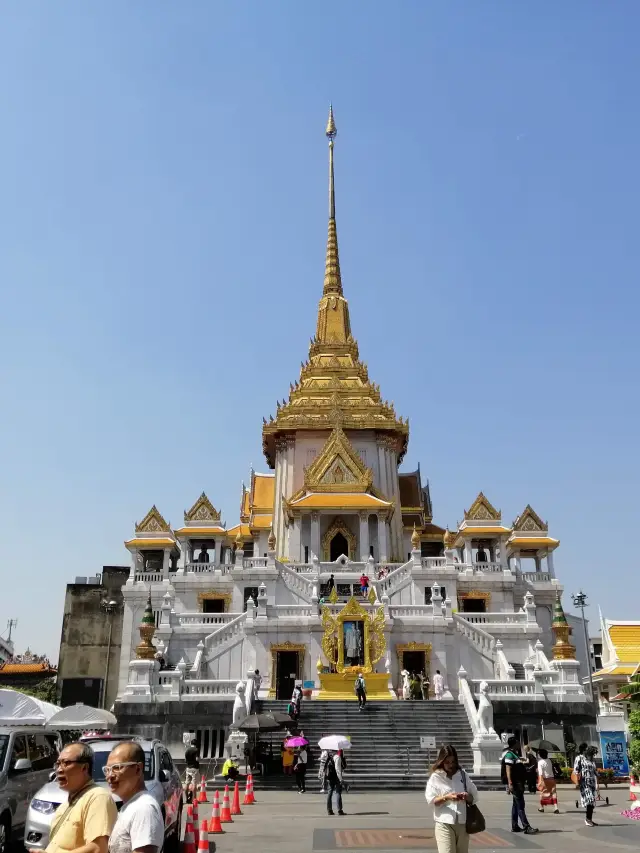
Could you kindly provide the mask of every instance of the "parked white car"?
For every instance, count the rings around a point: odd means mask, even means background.
[[[154,796],[161,808],[165,822],[165,853],[178,853],[182,811],[182,790],[180,776],[175,768],[168,750],[160,741],[143,739],[133,735],[85,738],[81,740],[90,745],[94,753],[93,779],[108,790],[103,770],[110,752],[119,741],[137,741],[145,752],[144,778],[147,790]],[[61,790],[55,779],[45,783],[34,795],[28,807],[24,835],[24,843],[27,848],[44,849],[48,844],[51,821],[56,809],[67,799],[68,794]],[[121,799],[112,794],[118,808],[121,804]]]

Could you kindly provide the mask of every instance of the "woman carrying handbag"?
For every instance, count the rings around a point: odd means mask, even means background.
[[[426,788],[425,796],[428,803],[434,807],[435,836],[438,853],[468,853],[469,845],[469,835],[484,830],[484,819],[476,805],[478,794],[475,784],[460,766],[455,748],[451,745],[441,747]]]

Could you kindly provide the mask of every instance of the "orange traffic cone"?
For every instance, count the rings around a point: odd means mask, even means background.
[[[199,821],[198,802],[194,801],[191,807],[192,810],[193,822],[194,839],[196,847],[197,848],[199,841]]]
[[[196,848],[194,836],[194,826],[188,815],[186,823],[183,845],[183,853],[196,853]]]
[[[238,781],[235,782],[233,800],[231,806],[231,816],[242,815],[242,812],[240,806],[239,785]]]
[[[219,798],[219,792],[215,790],[212,811],[212,815],[209,827],[209,833],[213,834],[216,833],[224,833],[224,830],[221,825]],[[184,853],[187,853],[186,849]]]
[[[243,804],[248,805],[254,804],[256,801],[254,793],[253,781],[253,777],[251,773],[249,773],[247,781],[247,786],[245,794],[245,799]]]
[[[205,776],[203,775],[201,779],[200,790],[198,795],[197,802],[204,803],[208,802],[207,798],[206,789],[206,785]]]
[[[207,822],[204,818],[200,824],[199,836],[199,840],[197,849],[198,853],[209,853],[209,844],[208,835]]]
[[[229,789],[228,784],[225,785],[222,808],[220,818],[222,823],[229,822],[233,822],[230,809],[229,793]]]

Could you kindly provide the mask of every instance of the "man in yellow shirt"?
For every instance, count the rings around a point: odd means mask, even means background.
[[[110,793],[96,784],[92,777],[94,754],[90,747],[82,743],[71,743],[63,749],[55,766],[58,784],[62,790],[68,792],[68,800],[58,808],[53,818],[46,853],[107,853],[109,837],[117,820],[117,809]]]

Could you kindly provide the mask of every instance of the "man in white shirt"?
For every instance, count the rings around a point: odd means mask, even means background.
[[[132,742],[118,744],[110,754],[104,771],[111,791],[122,799],[123,803],[109,842],[109,853],[159,853],[164,843],[164,822],[160,808],[154,797],[146,791],[144,780],[144,752],[139,744]]]
[[[433,677],[433,686],[436,700],[441,700],[443,696],[444,692],[444,679],[439,670],[438,669]]]

